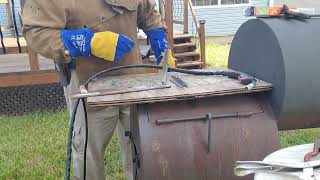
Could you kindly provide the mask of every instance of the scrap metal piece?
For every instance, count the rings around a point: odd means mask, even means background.
[[[180,77],[172,76],[171,75],[171,80],[170,81],[177,85],[177,86],[181,88],[186,87],[188,87],[188,84],[183,81]]]
[[[166,85],[167,84],[168,70],[168,51],[169,53],[168,49],[165,49],[164,52],[164,57],[163,62],[164,60],[163,65],[163,76],[162,85]]]
[[[184,86],[173,79],[170,79],[170,81],[178,87],[181,88],[185,87]]]
[[[180,77],[172,76],[171,77],[170,81],[179,87],[179,88],[188,87],[188,85],[183,81],[182,81]]]

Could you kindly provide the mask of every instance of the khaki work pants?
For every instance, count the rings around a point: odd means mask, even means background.
[[[110,107],[88,108],[88,138],[86,164],[86,179],[95,180],[106,180],[105,171],[105,167],[104,156],[106,147],[110,141],[116,128],[117,129],[117,134],[120,141],[121,153],[123,164],[123,166],[129,180],[133,180],[133,169],[131,145],[130,139],[125,136],[125,131],[129,130],[130,122],[130,107],[126,106],[108,106]],[[74,179],[84,180],[83,172],[85,137],[85,119],[83,106],[81,100],[80,102],[76,116],[76,120],[73,135],[73,157]],[[70,99],[70,95],[79,92],[79,82],[77,74],[73,69],[71,75],[71,82],[64,90],[68,108],[70,113],[75,101]]]

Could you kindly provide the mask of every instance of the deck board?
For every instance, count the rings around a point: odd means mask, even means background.
[[[17,39],[14,37],[7,37],[5,38],[4,39],[4,43],[6,47],[15,47],[19,46],[17,44]],[[22,37],[19,38],[20,45],[25,47],[27,45],[26,40]],[[0,46],[1,48],[1,44]]]
[[[272,85],[262,81],[258,81],[257,86],[253,90],[249,91],[245,90],[245,87],[235,80],[226,77],[218,76],[198,76],[176,73],[170,73],[171,75],[180,76],[189,85],[188,88],[179,88],[168,80],[168,84],[171,85],[171,88],[138,92],[134,92],[121,94],[92,97],[88,98],[89,105],[96,106],[121,105],[145,103],[151,103],[161,101],[167,101],[194,98],[217,96],[231,94],[251,93],[251,92],[271,90]],[[131,75],[112,77],[108,77],[102,78],[92,83],[89,87],[90,92],[94,91],[103,90],[107,92],[113,90],[138,87],[152,87],[161,85],[162,74],[140,74],[138,75]]]
[[[6,54],[14,54],[19,53],[19,47],[18,49],[17,39],[13,37],[5,37],[7,38],[3,38],[5,39],[3,40],[6,51]],[[27,51],[27,45],[26,41],[22,36],[21,38],[20,36],[19,41],[21,47],[21,51],[22,53],[26,53]],[[3,48],[1,44],[0,45],[0,54],[3,54]]]
[[[21,54],[14,54],[0,55],[0,73],[7,73],[18,72],[31,71],[30,66],[28,58],[28,54],[23,53]],[[39,56],[39,60],[40,70],[52,70],[54,69],[54,65],[53,61],[42,56]]]

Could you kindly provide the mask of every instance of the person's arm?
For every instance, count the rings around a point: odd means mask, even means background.
[[[29,46],[38,53],[48,58],[63,62],[68,62],[71,58],[75,58],[80,56],[87,57],[91,55],[110,61],[119,61],[125,53],[129,52],[134,47],[135,43],[127,37],[123,35],[110,32],[95,32],[89,29],[84,28],[80,29],[66,30],[68,13],[68,0],[27,0],[23,10],[23,21],[24,25],[23,32]],[[109,47],[106,51],[105,47]]]
[[[150,40],[151,46],[157,60],[157,64],[160,64],[163,60],[163,53],[165,49],[168,49],[167,43],[166,26],[162,17],[156,8],[156,4],[154,0],[143,0],[143,4],[139,6],[138,13],[138,28],[143,29],[146,34]],[[171,52],[171,50],[169,50],[168,61],[169,67],[175,67],[175,62]]]
[[[22,18],[24,26],[23,29],[23,33],[29,46],[38,53],[48,58],[63,62],[67,62],[67,57],[65,54],[65,49],[61,37],[61,30],[65,29],[67,22],[68,12],[66,6],[67,0],[27,0],[24,6]]]
[[[157,29],[155,28],[164,29],[165,31],[166,27],[165,23],[162,17],[156,8],[156,5],[155,0],[142,0],[138,8],[138,28],[141,29],[146,32],[152,29]]]

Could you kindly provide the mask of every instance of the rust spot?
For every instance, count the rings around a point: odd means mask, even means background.
[[[152,152],[160,152],[160,143],[153,143],[152,146]]]

